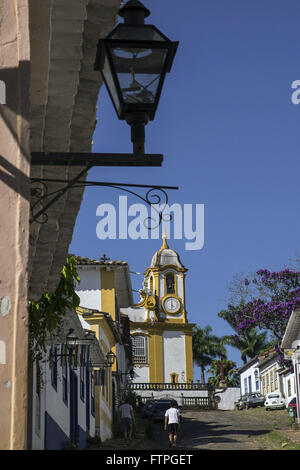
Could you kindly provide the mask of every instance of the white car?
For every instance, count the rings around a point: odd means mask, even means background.
[[[273,392],[266,395],[266,399],[264,405],[266,410],[275,409],[284,409],[286,406],[285,399],[280,392]]]

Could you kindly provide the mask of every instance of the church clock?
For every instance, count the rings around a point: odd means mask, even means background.
[[[181,305],[180,301],[176,297],[170,296],[166,298],[165,298],[163,302],[163,308],[165,312],[170,314],[174,314],[178,313],[181,307]]]

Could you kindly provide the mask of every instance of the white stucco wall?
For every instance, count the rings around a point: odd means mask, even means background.
[[[239,387],[229,387],[225,389],[216,389],[216,391],[215,396],[220,398],[220,400],[218,404],[218,409],[221,410],[233,410],[234,408],[235,401],[237,401],[240,397],[241,396]]]
[[[107,426],[105,420],[100,417],[100,437],[102,442],[112,437],[112,433],[111,429]],[[100,401],[101,415],[105,414],[108,420],[112,421],[112,413],[103,397],[102,396],[102,387],[100,387]]]
[[[112,435],[112,431],[106,426],[102,419],[100,430],[100,436],[101,442],[105,442],[107,439],[111,439]]]
[[[53,387],[51,383],[51,373],[47,362],[46,371],[46,410],[51,417],[58,425],[64,433],[68,436],[69,434],[70,413],[69,406],[66,406],[62,399],[62,378],[60,373],[62,368],[58,364],[57,388],[57,392]],[[68,375],[68,391],[70,390],[69,377]]]
[[[92,267],[88,269],[86,267],[85,269],[78,267],[77,271],[80,278],[80,283],[77,284],[76,288],[76,292],[80,299],[80,306],[101,311],[101,278],[99,269]]]
[[[181,298],[183,298],[183,281],[182,277],[178,274],[177,275],[177,280],[178,292],[178,296]]]
[[[178,382],[181,383],[185,382],[186,374],[185,342],[184,333],[179,331],[165,331],[163,334],[163,360],[164,382],[171,382],[171,373],[175,373],[178,374]]]
[[[43,450],[45,445],[45,413],[46,411],[68,437],[70,430],[70,372],[68,367],[68,400],[67,405],[63,402],[62,379],[62,369],[60,365],[60,359],[58,359],[57,376],[57,389],[55,390],[51,383],[51,372],[49,366],[49,362],[41,363],[42,369],[42,386],[40,394],[40,433],[36,433],[37,427],[36,421],[38,414],[38,398],[36,392],[36,364],[34,364],[33,375],[33,403],[32,442],[32,450]],[[86,429],[86,387],[84,402],[80,397],[80,367],[75,372],[78,378],[78,388],[77,392],[78,400],[78,424],[84,432]],[[90,427],[89,434],[95,436],[95,418],[90,414]]]
[[[159,297],[161,298],[165,295],[164,282],[164,275],[160,274],[159,275]]]
[[[249,387],[249,379],[250,377],[251,385],[251,391],[254,392],[261,392],[261,388],[259,375],[259,371],[257,367],[258,363],[258,361],[254,363],[245,370],[240,374],[240,380],[241,394],[249,393],[250,392]],[[258,373],[258,384],[255,382],[257,382],[256,375],[255,376],[256,370]],[[245,387],[245,379],[247,383],[247,387]]]
[[[133,382],[138,383],[149,383],[150,379],[149,374],[149,367],[147,366],[141,366],[135,365],[134,367],[134,371],[135,375],[133,381]]]
[[[294,372],[290,372],[290,373],[285,375],[282,377],[283,389],[283,393],[286,400],[286,405],[288,405],[289,401],[296,396],[296,389],[295,376]],[[290,387],[288,386],[289,384],[287,383],[290,383]]]
[[[123,308],[121,309],[121,313],[127,314],[131,322],[142,322],[146,321],[147,315],[147,311],[143,307],[133,308],[135,307],[131,307],[127,308]]]

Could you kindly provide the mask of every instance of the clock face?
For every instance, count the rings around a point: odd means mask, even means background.
[[[164,302],[164,307],[167,312],[172,313],[176,313],[180,308],[180,303],[178,299],[174,297],[168,297]]]

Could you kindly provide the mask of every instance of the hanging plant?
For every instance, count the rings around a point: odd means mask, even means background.
[[[31,361],[37,360],[38,361],[42,359],[46,350],[46,340],[49,335],[60,327],[68,310],[73,312],[79,305],[80,299],[75,290],[76,282],[80,282],[76,269],[77,262],[75,257],[68,255],[66,262],[63,268],[59,284],[54,293],[44,293],[38,301],[30,301],[28,306],[29,314],[29,348]]]

